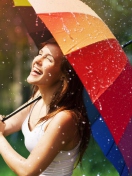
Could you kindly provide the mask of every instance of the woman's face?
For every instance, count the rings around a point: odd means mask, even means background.
[[[35,57],[32,63],[32,66],[30,74],[27,79],[28,83],[33,84],[39,86],[52,86],[58,82],[59,82],[62,74],[61,71],[61,67],[62,59],[63,55],[59,47],[55,44],[46,44],[39,52],[38,56]]]

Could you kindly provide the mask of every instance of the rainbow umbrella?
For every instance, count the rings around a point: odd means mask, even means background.
[[[43,21],[44,29],[44,35],[50,37],[46,33],[50,31],[50,33],[56,40],[65,55],[77,73],[85,87],[84,98],[85,103],[89,116],[93,136],[98,143],[105,155],[115,167],[121,176],[128,176],[132,171],[132,149],[131,151],[132,143],[132,120],[131,122],[132,114],[132,68],[124,52],[115,37],[109,29],[96,13],[92,9],[82,2],[78,0],[66,1],[68,0],[29,0],[28,6],[31,4],[40,20]],[[27,7],[27,0],[15,0],[15,2],[23,2],[14,4],[21,10],[21,8]],[[33,14],[28,12],[25,16],[28,20]],[[35,24],[35,21],[30,21]],[[43,41],[47,39],[44,37]]]

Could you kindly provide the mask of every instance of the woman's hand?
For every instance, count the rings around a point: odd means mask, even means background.
[[[6,123],[2,122],[3,117],[4,116],[0,115],[0,134],[3,134],[5,129],[5,124]]]

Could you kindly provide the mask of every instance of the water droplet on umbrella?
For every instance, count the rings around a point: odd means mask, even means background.
[[[38,16],[36,19],[36,26],[38,26]]]
[[[85,120],[84,122],[83,120],[82,124],[86,124]]]
[[[44,31],[41,36],[42,39],[44,36]]]

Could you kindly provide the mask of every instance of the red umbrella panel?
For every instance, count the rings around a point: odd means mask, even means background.
[[[126,56],[114,35],[111,32],[105,24],[92,9],[85,4],[78,0],[66,1],[68,0],[42,0],[29,0],[39,18],[42,21],[45,28],[44,35],[48,36],[45,32],[50,31],[50,33],[56,40],[65,55],[77,73],[85,87],[84,95],[84,99],[89,116],[92,132],[94,137],[107,157],[113,164],[121,176],[127,176],[132,170],[132,153],[131,149],[132,143],[131,137],[132,131],[132,125],[131,120],[132,114],[132,110],[131,106],[132,102],[132,68]],[[31,15],[29,14],[26,18]]]

